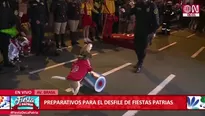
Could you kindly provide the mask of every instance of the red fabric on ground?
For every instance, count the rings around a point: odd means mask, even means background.
[[[106,37],[108,36],[103,36],[103,41],[108,44],[116,45],[122,47],[130,49],[134,49],[134,37],[130,38],[132,37],[125,37],[122,33],[121,36],[118,38],[113,38],[113,36],[111,36],[111,38]]]

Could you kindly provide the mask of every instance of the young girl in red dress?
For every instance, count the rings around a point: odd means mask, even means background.
[[[89,38],[89,34],[90,30],[89,32],[90,27],[93,23],[92,19],[92,15],[93,5],[92,0],[86,0],[86,2],[83,2],[81,6],[81,13],[83,14],[82,19],[83,33],[85,43],[89,43],[92,42]]]

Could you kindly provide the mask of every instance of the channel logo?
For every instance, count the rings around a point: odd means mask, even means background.
[[[0,96],[0,109],[10,109],[10,96]]]
[[[205,96],[188,96],[187,99],[187,109],[195,110],[200,109],[205,109]]]
[[[11,109],[16,110],[38,110],[39,108],[39,96],[11,96]]]

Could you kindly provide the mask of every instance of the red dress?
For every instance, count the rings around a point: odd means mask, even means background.
[[[88,14],[87,13],[87,5],[88,4],[84,3],[84,13],[86,14],[83,14],[82,19],[82,25],[83,27],[87,26],[91,26],[93,24],[92,17]]]
[[[23,16],[21,18],[21,23],[25,23],[29,22],[29,19],[27,14],[23,14]]]

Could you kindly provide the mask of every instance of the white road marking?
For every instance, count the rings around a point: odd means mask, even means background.
[[[192,37],[193,36],[197,34],[192,34],[186,37],[187,39]]]
[[[63,47],[59,49],[56,49],[61,51],[67,49],[72,48],[72,46],[71,46],[67,46],[69,47]]]
[[[133,63],[126,63],[122,65],[113,69],[106,72],[101,75],[106,76],[107,76],[122,69],[132,64]],[[69,92],[73,91],[72,90],[71,88],[68,88],[64,91]],[[82,86],[82,85],[81,84],[81,86]]]
[[[169,34],[172,34],[177,33],[179,31],[174,31]]]
[[[167,45],[159,49],[158,50],[158,51],[162,51],[176,44],[177,44],[177,42],[173,42],[173,43]]]
[[[169,84],[176,76],[173,74],[171,74],[163,81],[155,88],[150,92],[149,91],[148,95],[157,95],[164,87],[165,89],[165,86]],[[132,110],[128,111],[124,114],[121,116],[134,116],[141,110]]]
[[[205,48],[204,46],[202,47],[191,56],[191,58],[196,58]]]
[[[29,72],[29,74],[33,74],[47,70],[61,66],[66,64],[71,63],[77,60],[77,58],[72,60],[71,60],[60,63],[59,63],[55,65],[50,66],[36,70]],[[98,55],[98,53],[93,53],[92,56],[94,56]]]

